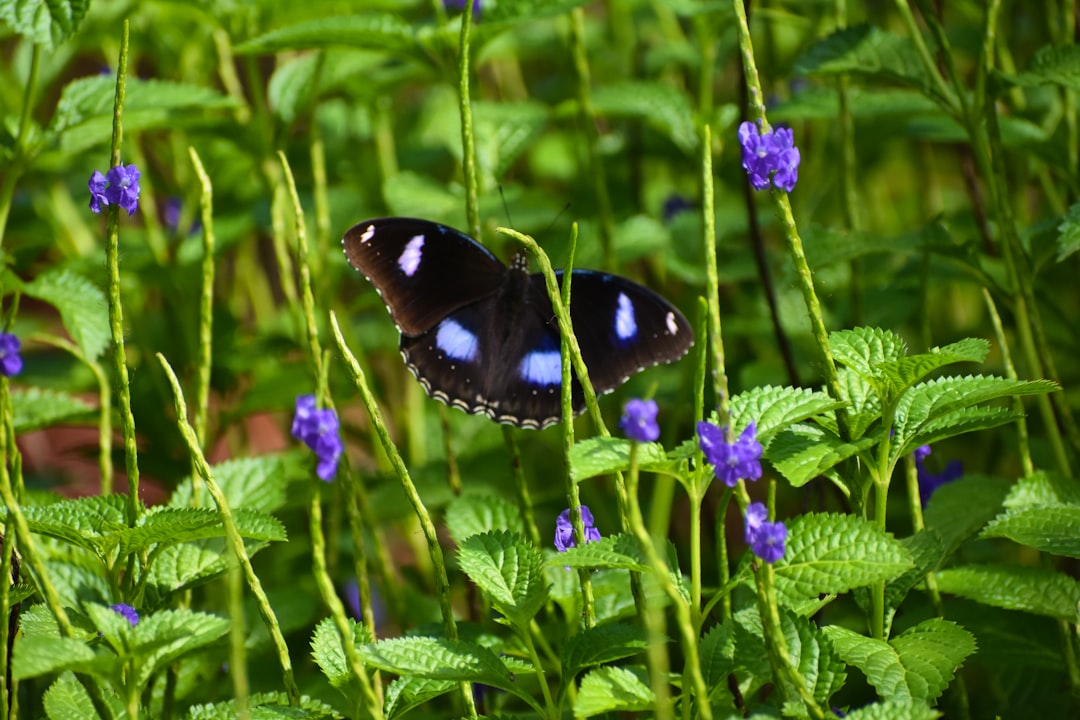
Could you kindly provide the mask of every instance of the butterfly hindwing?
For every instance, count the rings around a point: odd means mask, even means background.
[[[413,335],[425,332],[450,313],[496,292],[503,282],[508,269],[487,250],[464,234],[434,222],[408,218],[382,218],[359,223],[345,233],[343,244],[349,263],[366,276],[381,294],[396,324],[403,333]]]

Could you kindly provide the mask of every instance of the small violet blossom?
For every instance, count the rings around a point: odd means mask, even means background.
[[[559,515],[556,522],[554,544],[559,552],[565,552],[576,545],[574,537],[574,531],[571,519],[571,510],[568,508]],[[585,540],[586,543],[599,541],[601,537],[599,530],[594,527],[594,519],[590,509],[583,504],[580,508]]]
[[[340,437],[338,416],[333,409],[317,409],[314,394],[297,396],[295,413],[291,430],[292,435],[303,442],[317,454],[317,475],[324,481],[329,482],[335,474],[343,449],[343,444]]]
[[[448,9],[453,9],[464,10],[466,2],[466,0],[444,0],[444,6]],[[472,11],[474,19],[480,16],[482,4],[482,0],[473,0],[472,7]]]
[[[745,541],[751,548],[754,555],[771,564],[782,558],[785,552],[785,543],[787,535],[787,529],[783,522],[768,522],[768,509],[763,503],[755,502],[750,504],[746,512]]]
[[[23,361],[19,353],[22,344],[16,335],[7,333],[0,333],[0,374],[7,377],[11,377],[20,373],[23,366]]]
[[[88,183],[91,196],[89,207],[96,214],[100,214],[105,206],[117,205],[128,212],[129,216],[133,215],[138,206],[138,200],[141,189],[139,184],[140,172],[136,165],[132,164],[127,166],[121,165],[111,168],[105,176],[99,171],[95,170]]]
[[[654,442],[659,439],[660,430],[657,422],[658,406],[654,400],[631,399],[624,407],[624,413],[620,421],[620,427],[628,438],[636,442]]]
[[[110,605],[111,609],[125,618],[133,627],[137,625],[140,619],[137,611],[132,606],[122,603]]]
[[[921,503],[924,508],[927,504],[931,496],[938,488],[963,476],[963,466],[961,462],[955,459],[948,462],[943,471],[937,475],[927,470],[924,459],[931,454],[931,445],[924,445],[917,448],[914,452]]]
[[[698,432],[701,448],[706,460],[714,466],[716,478],[722,481],[729,487],[734,487],[741,478],[753,482],[762,476],[762,470],[760,460],[764,449],[756,439],[756,423],[752,422],[743,431],[737,440],[730,444],[726,442],[725,431],[706,421],[701,421],[698,425]]]
[[[752,186],[757,190],[767,189],[770,184],[787,192],[792,192],[798,179],[798,167],[801,159],[800,152],[793,144],[793,131],[789,128],[781,128],[762,134],[758,126],[751,122],[743,122],[738,128],[738,137],[742,150],[742,164],[749,177]]]

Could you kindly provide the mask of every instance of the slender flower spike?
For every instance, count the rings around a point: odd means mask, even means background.
[[[762,134],[758,126],[750,122],[743,122],[738,128],[738,136],[742,151],[742,163],[753,187],[757,190],[767,189],[770,184],[789,193],[793,190],[798,178],[798,168],[801,158],[799,150],[794,146],[793,131],[789,128],[782,128]]]
[[[783,522],[768,522],[768,508],[762,503],[756,502],[749,505],[746,515],[745,539],[754,554],[770,565],[784,556],[787,529]]]
[[[112,610],[124,617],[133,627],[137,625],[140,619],[136,610],[132,606],[122,603],[121,603],[110,606]]]
[[[339,431],[339,422],[336,412],[332,409],[317,409],[314,394],[297,396],[295,413],[291,431],[292,435],[303,442],[315,452],[318,460],[317,473],[321,480],[329,482],[335,474],[343,449]]]
[[[19,352],[21,348],[21,343],[19,339],[16,335],[7,333],[0,333],[0,374],[7,377],[11,377],[20,373],[23,366],[23,362]]]
[[[576,545],[573,534],[573,524],[570,516],[571,512],[569,508],[560,513],[557,519],[554,543],[559,552],[565,552]],[[599,530],[593,527],[594,519],[590,509],[583,504],[580,509],[586,543],[599,541],[601,537]]]
[[[660,430],[657,422],[658,406],[654,400],[631,399],[624,407],[624,413],[620,421],[620,427],[629,439],[638,442],[654,442],[659,439]]]
[[[104,177],[99,171],[95,170],[90,179],[88,185],[91,193],[90,208],[94,213],[99,214],[106,205],[117,205],[128,212],[129,216],[133,215],[138,206],[138,201],[141,190],[139,183],[140,172],[136,165],[132,164],[127,166],[121,165],[111,168]]]
[[[728,444],[725,438],[725,431],[706,421],[701,421],[698,425],[698,432],[701,448],[706,460],[714,466],[716,479],[723,481],[728,487],[734,487],[741,478],[750,481],[758,480],[762,474],[760,459],[764,450],[756,438],[756,422],[751,422],[735,442]]]
[[[925,508],[931,496],[938,488],[963,476],[963,464],[958,460],[950,460],[940,474],[934,474],[928,470],[924,461],[927,456],[931,454],[931,449],[929,445],[924,445],[914,451],[921,504]]]

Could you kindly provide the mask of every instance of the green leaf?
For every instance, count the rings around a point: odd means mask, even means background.
[[[50,304],[59,311],[65,328],[79,347],[81,353],[87,360],[97,360],[110,341],[108,318],[108,307],[103,293],[88,280],[68,270],[54,270],[45,273],[24,286],[24,293]]]
[[[692,155],[697,150],[698,136],[694,122],[694,113],[686,94],[669,85],[656,82],[622,82],[614,84],[597,86],[593,91],[592,100],[595,111],[601,115],[611,117],[628,117],[643,120],[670,139],[678,148],[688,155]]]
[[[459,565],[491,602],[495,609],[504,615],[518,630],[525,630],[531,620],[547,601],[547,587],[543,572],[543,560],[538,550],[519,535],[503,530],[470,536],[461,543],[458,556]]]
[[[508,25],[522,23],[561,15],[586,4],[587,0],[498,0],[498,2],[488,2],[483,5],[482,16],[482,24],[478,25],[478,29],[490,24]]]
[[[904,37],[865,24],[838,31],[814,44],[795,64],[795,73],[807,75],[828,75],[847,74],[864,77],[872,80],[893,81],[915,88],[941,104],[943,99],[936,89],[913,43]]]
[[[118,666],[115,656],[98,655],[84,641],[63,637],[38,637],[32,642],[16,642],[12,660],[13,676],[15,680],[22,680],[47,674],[67,671],[109,673]]]
[[[913,566],[913,559],[901,543],[869,522],[850,515],[824,514],[806,514],[790,523],[785,555],[773,565],[778,584],[789,583],[792,591],[811,597],[824,593],[842,593],[849,590],[896,577]]]
[[[1061,262],[1080,249],[1080,202],[1071,206],[1058,228],[1059,234],[1057,240],[1057,253],[1056,258],[1057,262]]]
[[[838,373],[842,399],[849,403],[847,413],[849,424],[850,437],[857,440],[862,438],[871,427],[882,418],[883,408],[880,397],[867,379],[851,368],[840,367]],[[836,435],[835,420],[830,420],[829,427]]]
[[[1080,581],[1048,568],[994,565],[969,565],[940,571],[934,575],[939,591],[957,595],[985,604],[1012,610],[1017,610],[1058,619],[1074,625],[1080,622]]]
[[[285,467],[281,456],[267,455],[263,456],[234,459],[212,466],[212,474],[226,499],[229,507],[271,513],[281,509],[286,503],[285,484]],[[180,484],[169,499],[168,508],[186,508],[192,505],[192,479],[189,475]],[[216,510],[216,503],[204,487],[201,496],[200,507]]]
[[[221,513],[207,508],[161,508],[152,511],[143,516],[136,528],[126,529],[121,535],[120,552],[122,556],[140,552],[156,545],[168,545],[224,536],[225,531]],[[241,510],[234,513],[234,521],[241,537],[266,541],[283,541],[287,539],[283,525],[272,516],[255,511]]]
[[[137,681],[140,687],[144,686],[155,674],[182,657],[219,640],[228,632],[230,623],[228,619],[207,613],[185,610],[163,610],[141,618],[137,626],[132,629],[133,646],[131,650],[140,660]],[[103,612],[115,613],[107,608],[102,608]]]
[[[1080,558],[1080,535],[1076,532],[1080,524],[1080,506],[1050,506],[1048,507],[1032,507],[1020,510],[1011,510],[993,520],[980,535],[984,538],[1003,537],[1047,553],[1075,558]]]
[[[941,716],[943,714],[925,704],[916,704],[909,701],[892,700],[863,706],[847,713],[846,720],[935,720]]]
[[[599,569],[604,568],[616,568],[640,571],[649,570],[647,565],[634,538],[628,535],[617,535],[603,538],[599,541],[589,542],[548,558],[546,562],[550,566]]]
[[[1073,44],[1051,45],[1045,46],[1036,51],[1026,69],[1011,79],[1015,83],[1024,86],[1035,86],[1047,84],[1057,84],[1073,90],[1080,90],[1080,47]]]
[[[859,668],[883,699],[903,702],[936,700],[951,681],[956,670],[976,648],[974,638],[968,631],[953,623],[942,619],[932,619],[919,624],[888,642],[865,637],[837,625],[827,626],[823,630],[837,652],[844,661]]]
[[[631,441],[622,438],[608,437],[593,437],[572,445],[569,455],[570,476],[577,483],[589,478],[627,470],[629,466],[629,458]],[[639,466],[643,469],[651,465],[665,465],[667,460],[662,446],[657,443],[639,443],[637,453]]]
[[[900,336],[890,331],[873,327],[859,327],[848,330],[836,331],[829,335],[829,346],[836,362],[846,366],[866,377],[871,377],[874,373],[874,367],[881,363],[898,361],[906,356],[907,348],[906,344]]]
[[[803,388],[761,386],[731,397],[731,418],[738,433],[752,421],[756,422],[757,438],[766,449],[773,435],[791,425],[828,411],[841,407],[845,404],[834,400],[826,393]]]
[[[412,677],[401,677],[394,680],[386,690],[384,705],[384,711],[387,718],[393,720],[404,715],[413,709],[434,698],[452,691],[458,687],[457,683],[444,680],[434,680]]]
[[[78,681],[73,673],[66,671],[51,685],[42,698],[43,706],[49,720],[100,720],[100,716],[94,708],[90,697],[85,688]]]
[[[231,550],[227,549],[221,538],[197,542],[189,542],[168,546],[158,550],[153,564],[148,575],[146,596],[149,603],[154,606],[162,603],[173,593],[196,586],[221,574],[227,569],[231,556]]]
[[[100,556],[114,535],[126,528],[126,497],[114,494],[109,496],[90,496],[74,500],[61,501],[42,506],[30,506],[22,508],[31,532],[42,534],[88,550]],[[6,516],[6,509],[0,507],[0,516]]]
[[[539,136],[548,118],[548,110],[543,104],[535,102],[512,102],[508,101],[494,102],[476,101],[473,105],[477,160],[487,175],[498,181],[505,177],[514,164]],[[456,142],[452,149],[457,157],[461,154],[460,120],[458,122]]]
[[[0,0],[0,20],[18,34],[46,49],[54,49],[77,31],[90,5],[89,0]]]
[[[470,494],[456,497],[446,509],[445,518],[446,525],[454,542],[460,544],[468,537],[490,531],[505,530],[513,533],[524,534],[525,530],[520,509],[513,503],[499,496],[484,494]]]
[[[655,698],[652,691],[644,679],[630,670],[622,667],[605,666],[591,672],[583,678],[573,707],[574,718],[590,717],[605,713],[641,712],[652,708]]]
[[[1041,471],[1037,471],[1032,474],[1019,479],[1015,484],[1006,483],[1007,496],[1002,503],[1008,509],[1023,509],[1029,506],[1060,505],[1080,505],[1080,488],[1074,480],[1056,473]]]
[[[332,686],[339,689],[347,688],[343,691],[350,700],[359,700],[359,681],[353,674],[348,664],[340,633],[333,619],[328,617],[323,619],[316,627],[313,633],[311,642],[312,656],[322,672]],[[347,617],[352,634],[352,642],[356,647],[372,642],[371,635],[366,626]]]
[[[714,689],[720,686],[735,668],[734,656],[735,652],[735,642],[734,638],[735,622],[723,622],[712,627],[702,638],[699,644],[699,655],[702,672],[707,686]]]
[[[298,707],[283,691],[273,692],[255,693],[249,696],[247,706],[252,720],[338,720],[343,716],[332,707],[317,699],[304,695],[300,695]],[[235,699],[223,702],[191,706],[185,716],[186,720],[234,720],[239,716]],[[115,716],[120,717],[119,711]]]
[[[645,652],[648,647],[648,640],[644,628],[618,623],[593,626],[571,637],[562,649],[562,662],[564,685],[586,668],[630,657]]]
[[[924,512],[924,519],[926,527],[935,531],[942,541],[946,556],[950,556],[965,541],[981,529],[1000,512],[1002,502],[1011,485],[1009,481],[999,478],[972,474],[938,488],[933,494]]]
[[[286,50],[297,50],[345,46],[368,50],[383,51],[405,55],[414,55],[421,58],[420,48],[416,41],[412,25],[397,15],[373,12],[361,14],[319,18],[276,29],[239,45],[234,49],[237,54],[268,54]]]
[[[934,530],[924,529],[914,535],[899,540],[912,557],[914,563],[913,567],[887,583],[885,591],[885,634],[890,634],[891,624],[897,610],[909,592],[925,578],[927,574],[937,568],[945,558],[945,549],[941,539]],[[867,594],[860,598],[860,603],[864,610],[870,611],[869,595]]]
[[[983,339],[969,338],[943,347],[933,348],[927,353],[908,356],[895,360],[876,364],[873,369],[874,384],[878,387],[879,396],[888,404],[892,404],[900,394],[920,381],[932,372],[945,366],[961,362],[983,362],[989,350],[989,343]]]
[[[764,455],[776,469],[795,487],[801,487],[814,478],[824,474],[843,461],[869,449],[879,442],[878,434],[863,437],[852,443],[846,443],[834,434],[816,425],[802,423],[783,430],[774,437]]]
[[[97,414],[96,408],[79,398],[59,391],[31,387],[24,389],[14,389],[11,393],[14,428],[16,435],[58,425],[91,422]]]

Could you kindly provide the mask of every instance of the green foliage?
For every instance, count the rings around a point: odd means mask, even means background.
[[[59,311],[65,328],[78,346],[84,358],[95,361],[106,348],[109,339],[108,310],[103,293],[86,279],[70,271],[62,270],[42,274],[34,281],[23,286],[23,292],[27,295],[50,304]]]
[[[94,407],[76,396],[61,392],[33,387],[25,390],[17,390],[12,393],[11,399],[13,410],[13,425],[17,434],[59,425],[79,422],[84,424],[94,417]]]
[[[486,596],[496,610],[505,616],[510,623],[523,631],[547,600],[546,584],[543,575],[543,560],[539,552],[521,536],[507,531],[494,531],[470,536],[461,543],[457,560],[461,568]]]
[[[636,673],[630,669],[618,667],[603,667],[589,673],[582,679],[578,695],[574,703],[573,710],[575,717],[590,717],[610,712],[629,712],[642,711],[651,707],[654,699],[653,693],[640,671]]]

